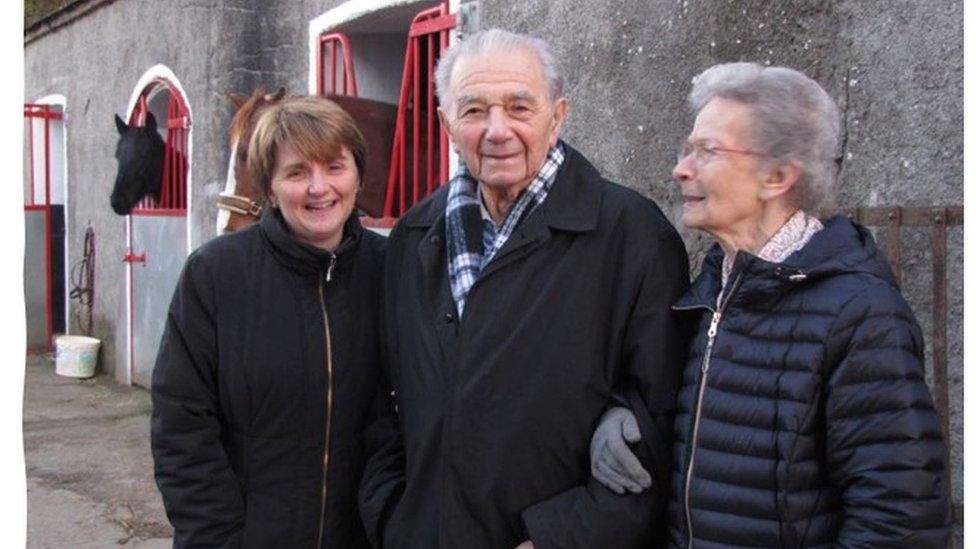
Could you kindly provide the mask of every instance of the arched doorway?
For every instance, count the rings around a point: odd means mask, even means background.
[[[150,388],[152,370],[161,337],[169,303],[183,264],[190,250],[189,237],[191,115],[185,93],[172,72],[158,65],[146,73],[136,87],[128,111],[128,123],[143,126],[149,113],[153,115],[165,144],[160,198],[158,202],[147,195],[126,218],[126,236],[127,248],[123,259],[126,263],[128,342],[127,382]]]

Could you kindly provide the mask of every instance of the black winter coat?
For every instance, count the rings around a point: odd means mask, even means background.
[[[717,245],[707,257],[697,281],[675,309],[703,313],[685,369],[675,426],[675,460],[670,507],[671,543],[679,547],[689,547],[689,517],[694,548],[737,547],[903,547],[917,549],[947,546],[944,446],[938,417],[924,379],[922,338],[913,314],[895,286],[889,268],[868,232],[844,218],[834,218],[803,248],[778,265],[745,253],[738,253],[721,310],[715,311],[723,255]]]
[[[387,258],[385,316],[388,376],[396,393],[400,422],[389,425],[368,465],[361,494],[361,510],[372,542],[389,548],[511,549],[530,537],[538,549],[585,547],[642,547],[657,535],[664,538],[671,424],[685,345],[669,307],[688,287],[687,256],[677,233],[654,203],[625,188],[605,181],[579,153],[567,147],[567,157],[545,202],[520,224],[471,289],[459,321],[448,280],[445,235],[446,186],[407,213],[390,236]],[[591,479],[588,448],[592,433],[615,388],[631,396],[630,404],[638,408],[645,442],[637,450],[651,465],[654,486],[642,495],[618,496]]]
[[[345,226],[345,236],[335,255],[298,243],[288,234],[280,214],[275,209],[263,217],[259,225],[210,241],[188,257],[170,308],[152,380],[152,446],[157,483],[175,533],[175,547],[319,547],[349,548],[368,546],[355,503],[365,459],[361,435],[379,379],[378,313],[380,302],[383,238],[362,229],[354,215]]]

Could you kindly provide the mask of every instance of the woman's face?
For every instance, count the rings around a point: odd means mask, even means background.
[[[353,210],[359,183],[359,174],[351,152],[346,146],[342,147],[340,156],[325,163],[311,161],[302,156],[291,145],[285,144],[277,149],[269,199],[279,207],[287,225],[296,239],[318,248],[334,252],[341,240],[343,227]]]
[[[762,204],[760,193],[765,172],[761,169],[761,153],[753,149],[748,138],[752,127],[752,113],[750,107],[735,101],[718,98],[712,100],[700,111],[672,174],[680,186],[683,200],[681,219],[685,226],[706,231],[720,240],[732,241],[736,235],[746,234],[758,221]]]

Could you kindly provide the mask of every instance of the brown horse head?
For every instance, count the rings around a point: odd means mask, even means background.
[[[237,110],[232,120],[230,131],[230,146],[232,152],[225,189],[218,198],[217,234],[222,234],[236,231],[257,222],[263,209],[265,198],[258,182],[252,182],[246,169],[248,146],[256,121],[265,108],[281,100],[285,95],[285,88],[279,88],[277,92],[268,95],[260,86],[248,97],[232,93],[228,94],[228,98]]]

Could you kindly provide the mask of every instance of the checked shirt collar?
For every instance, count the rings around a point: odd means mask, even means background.
[[[496,227],[490,218],[483,218],[478,183],[463,164],[459,166],[457,175],[451,180],[446,207],[446,223],[448,262],[448,271],[452,293],[460,316],[462,315],[467,294],[484,268],[496,255],[520,223],[545,200],[555,180],[559,168],[566,156],[560,141],[550,150],[544,163],[530,183],[521,193],[500,227]]]

